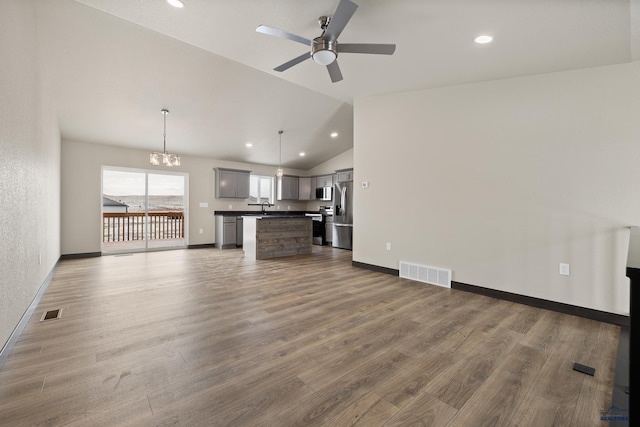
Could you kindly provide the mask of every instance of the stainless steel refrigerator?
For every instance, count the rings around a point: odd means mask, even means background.
[[[332,246],[352,250],[353,222],[353,182],[337,182],[334,186],[333,208],[334,206]]]

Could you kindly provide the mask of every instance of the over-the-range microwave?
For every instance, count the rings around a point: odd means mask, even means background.
[[[316,188],[316,200],[328,201],[332,200],[332,187],[320,187]]]

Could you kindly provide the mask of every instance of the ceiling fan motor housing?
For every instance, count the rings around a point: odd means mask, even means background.
[[[328,16],[320,16],[318,20],[318,22],[322,30],[325,30],[327,27],[329,23],[330,19]]]
[[[338,55],[337,46],[337,41],[326,40],[320,37],[316,37],[313,41],[311,48],[311,55],[315,62],[322,65],[328,65],[335,61]]]

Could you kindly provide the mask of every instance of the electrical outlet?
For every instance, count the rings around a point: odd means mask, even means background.
[[[388,242],[386,244],[386,249],[387,251],[391,251],[391,244],[392,243]]]
[[[203,228],[200,228],[199,230],[199,234],[204,234],[204,232]]]
[[[564,263],[560,263],[559,266],[559,274],[562,275],[569,276],[570,274],[570,264]]]
[[[42,263],[42,255],[41,251],[38,255],[38,264],[41,265]]]
[[[287,207],[287,210],[290,210],[291,208],[291,207],[289,204]]]
[[[229,204],[228,207],[229,210],[233,209],[232,208],[232,204]]]

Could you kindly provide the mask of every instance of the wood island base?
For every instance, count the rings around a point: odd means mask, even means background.
[[[310,217],[292,216],[246,216],[242,218],[244,223],[243,236],[243,250],[247,259],[258,260],[303,254],[310,254],[312,250],[312,221]]]

